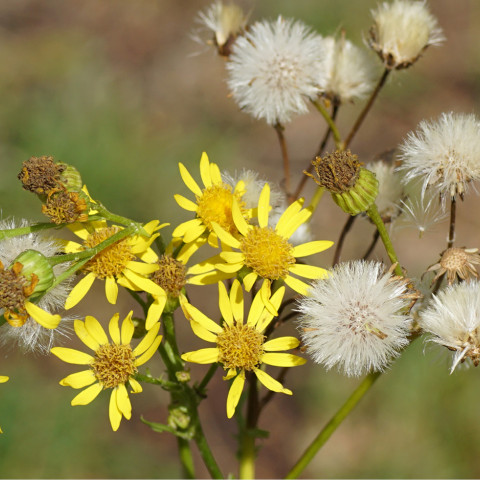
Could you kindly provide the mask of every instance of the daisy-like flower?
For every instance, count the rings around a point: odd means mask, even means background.
[[[446,39],[436,19],[429,11],[425,1],[395,0],[391,3],[383,2],[377,9],[372,11],[374,23],[370,30],[369,45],[380,57],[387,69],[400,69],[409,67],[418,59],[426,48],[431,45],[440,45]]]
[[[17,236],[5,238],[0,241],[0,314],[5,316],[7,323],[0,327],[0,334],[3,344],[8,340],[4,337],[8,336],[22,347],[28,350],[43,350],[43,345],[49,344],[61,330],[55,331],[61,320],[60,315],[52,313],[62,309],[66,298],[71,288],[69,280],[62,282],[47,292],[43,293],[49,288],[55,276],[60,275],[69,265],[61,264],[50,267],[47,258],[52,257],[60,252],[62,248],[60,242],[48,237],[39,232]],[[9,230],[22,227],[26,227],[30,224],[25,220],[18,222],[6,220],[0,222],[0,230]],[[31,331],[36,331],[38,335],[33,337],[47,340],[47,344],[39,343],[32,342]],[[36,298],[41,293],[40,299]]]
[[[306,345],[307,353],[317,363],[321,363],[329,370],[335,365],[348,376],[359,376],[374,371],[383,371],[408,343],[410,317],[405,313],[412,297],[408,292],[405,279],[392,276],[390,271],[385,272],[382,263],[357,261],[338,264],[327,279],[313,282],[308,297],[300,299],[298,309],[301,313],[299,320],[302,341]]]
[[[213,41],[218,50],[219,54],[228,57],[231,52],[231,48],[237,36],[244,31],[247,24],[248,17],[239,6],[232,3],[226,4],[221,1],[217,1],[208,7],[205,11],[199,12],[198,17],[199,23],[213,34]]]
[[[207,241],[214,247],[218,247],[217,237],[211,224],[216,223],[230,233],[236,233],[236,227],[232,215],[232,205],[234,198],[238,201],[243,215],[248,216],[242,198],[244,191],[244,184],[241,180],[233,188],[223,181],[218,166],[214,163],[210,163],[207,154],[203,152],[200,162],[200,173],[204,188],[200,188],[183,164],[179,163],[180,174],[185,184],[196,197],[196,203],[176,193],[175,199],[181,207],[196,214],[196,218],[180,224],[174,231],[172,237],[181,237],[186,244],[196,241],[198,247]]]
[[[9,379],[9,377],[7,376],[0,376],[0,383],[4,383],[8,381]],[[0,427],[0,433],[3,433],[2,429]]]
[[[450,374],[454,371],[457,365],[469,358],[476,367],[480,362],[480,283],[476,280],[449,286],[433,297],[429,306],[421,312],[420,321],[421,327],[432,335],[430,341],[444,346],[455,353]]]
[[[245,289],[249,292],[258,277],[263,278],[263,283],[260,291],[266,306],[272,314],[277,315],[269,300],[271,282],[275,280],[282,280],[295,291],[302,294],[307,294],[308,285],[292,275],[297,275],[310,279],[324,278],[328,276],[328,271],[319,267],[298,263],[296,259],[324,251],[333,245],[333,241],[314,241],[295,246],[290,243],[289,239],[299,226],[306,222],[312,214],[312,209],[308,208],[302,209],[303,200],[299,200],[291,204],[285,211],[276,224],[275,228],[269,227],[269,197],[270,193],[269,184],[264,185],[258,203],[258,226],[247,223],[242,215],[238,202],[234,201],[232,209],[233,219],[239,232],[239,238],[235,237],[225,230],[218,224],[214,224],[214,229],[223,244],[240,251],[223,251],[219,255],[223,262],[216,265],[217,269],[233,276],[245,266],[249,269],[243,280]]]
[[[146,238],[138,234],[124,238],[101,251],[85,264],[82,270],[87,275],[78,282],[69,295],[65,304],[65,309],[70,309],[83,299],[96,279],[105,281],[106,298],[112,304],[116,304],[118,293],[118,284],[133,291],[144,291],[152,295],[154,300],[149,309],[146,321],[146,328],[150,329],[153,324],[158,321],[165,305],[167,296],[164,290],[147,277],[159,268],[156,263],[159,256],[149,247],[157,236],[156,231],[164,226],[155,220],[148,223],[143,228],[150,236]],[[83,244],[70,241],[66,242],[65,249],[66,253],[80,252],[96,246],[114,235],[122,229],[117,226],[108,226],[104,220],[92,223],[95,229],[91,234],[83,224],[75,224],[69,228],[83,240]]]
[[[364,50],[358,47],[348,40],[343,35],[339,38],[329,37],[324,38],[323,42],[326,54],[326,75],[322,74],[323,76],[322,81],[324,82],[321,86],[325,96],[337,105],[365,97],[372,90],[375,77],[374,66],[371,58]]]
[[[230,419],[234,414],[242,392],[247,372],[253,372],[261,383],[270,390],[291,395],[292,393],[260,368],[262,364],[286,367],[291,367],[304,364],[305,359],[292,354],[278,352],[282,350],[288,350],[298,347],[299,343],[298,339],[294,337],[281,337],[266,341],[263,333],[273,319],[273,315],[264,308],[263,301],[258,292],[251,305],[246,322],[244,322],[244,306],[243,291],[239,281],[235,280],[232,285],[229,296],[223,283],[219,281],[219,306],[224,322],[221,326],[206,316],[191,304],[187,303],[183,305],[184,312],[192,327],[195,334],[202,339],[216,344],[217,346],[183,354],[182,359],[189,362],[204,364],[219,362],[227,372],[225,380],[234,379],[231,385],[227,399],[227,415]],[[281,287],[271,296],[271,303],[278,309],[282,300],[285,288]]]
[[[227,66],[228,76],[228,85],[238,106],[257,119],[264,119],[269,125],[284,124],[290,121],[293,115],[308,112],[306,100],[316,98],[320,91],[319,86],[325,82],[319,77],[324,69],[324,52],[322,38],[313,33],[304,23],[279,17],[275,22],[264,21],[255,23],[244,36],[237,38]]]
[[[451,112],[442,114],[437,121],[422,121],[419,125],[417,131],[409,134],[407,138],[400,147],[402,164],[399,169],[405,172],[404,182],[406,183],[416,178],[423,178],[423,191],[427,188],[432,189],[444,198],[449,196],[454,199],[458,194],[462,199],[469,183],[480,179],[480,122],[474,114],[455,114]]]
[[[94,351],[94,356],[71,348],[56,347],[52,348],[51,352],[65,362],[78,365],[88,365],[88,370],[81,371],[70,375],[61,380],[59,384],[76,389],[88,387],[71,400],[72,406],[89,404],[105,389],[112,389],[109,408],[109,416],[112,428],[115,432],[119,428],[122,416],[130,420],[132,407],[127,390],[127,381],[131,388],[133,393],[140,393],[142,389],[141,385],[135,380],[134,376],[140,366],[147,362],[155,353],[160,343],[162,337],[157,335],[160,327],[158,322],[152,327],[138,345],[134,348],[130,345],[134,331],[134,325],[131,318],[131,311],[124,320],[120,330],[119,323],[119,314],[114,314],[109,323],[109,332],[112,342],[108,338],[100,323],[94,317],[86,316],[85,321],[75,320],[74,326],[76,334],[85,345]]]
[[[427,272],[433,271],[437,272],[432,281],[432,284],[445,273],[447,276],[447,280],[449,285],[453,283],[458,278],[462,280],[467,280],[473,277],[479,277],[474,265],[480,265],[480,255],[478,252],[478,248],[465,248],[451,247],[442,252],[439,262],[431,266],[427,270]]]

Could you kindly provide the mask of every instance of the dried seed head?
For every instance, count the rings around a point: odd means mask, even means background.
[[[452,247],[442,252],[439,262],[429,267],[426,272],[437,271],[432,283],[446,273],[449,286],[458,278],[462,280],[468,280],[474,277],[477,278],[478,274],[474,266],[480,264],[480,256],[478,253],[478,248],[469,249],[465,248]]]
[[[46,194],[52,190],[57,188],[60,182],[60,175],[64,169],[64,166],[55,164],[52,156],[42,156],[40,157],[32,157],[28,160],[22,163],[22,171],[18,174],[18,178],[22,183],[24,189],[37,194]]]
[[[88,220],[88,213],[85,213],[88,209],[87,203],[83,195],[76,192],[71,192],[64,190],[53,191],[48,195],[45,203],[42,207],[42,213],[46,215],[52,222],[56,224],[80,222],[84,222]]]

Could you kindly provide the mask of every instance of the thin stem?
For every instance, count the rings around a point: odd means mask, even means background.
[[[451,201],[450,210],[450,219],[449,232],[447,248],[451,248],[453,245],[455,239],[455,235],[456,213],[456,198],[452,197]]]
[[[200,423],[198,419],[198,411],[197,414],[197,421],[195,431],[195,435],[194,439],[199,450],[201,456],[212,478],[217,479],[223,479],[224,477],[221,472],[212,454],[209,446]]]
[[[293,199],[290,192],[290,169],[288,151],[285,137],[283,133],[284,128],[281,124],[277,123],[274,127],[279,141],[282,155],[283,162],[284,178],[284,186],[287,197],[291,203]]]
[[[134,221],[126,217],[121,216],[113,213],[108,210],[102,203],[95,204],[95,208],[101,216],[110,221],[116,223],[130,227],[135,227],[139,234],[143,236],[151,236],[144,229],[142,224]]]
[[[356,134],[373,104],[380,91],[385,84],[387,78],[390,72],[390,69],[385,69],[383,73],[369,99],[367,103],[364,107],[351,130],[346,139],[344,143],[344,150],[348,147]]]
[[[376,229],[374,233],[372,241],[368,248],[363,257],[364,260],[368,259],[368,258],[373,251],[377,243],[380,236],[378,229]]]
[[[326,425],[306,450],[292,469],[285,478],[290,480],[298,477],[330,437],[372,386],[381,374],[381,372],[375,372],[368,375]]]
[[[61,228],[67,224],[56,225],[58,224],[48,222],[50,223],[40,223],[24,227],[20,227],[11,229],[0,230],[0,241],[9,238],[13,237],[27,234],[48,229],[57,228]]]
[[[397,256],[390,238],[383,222],[378,212],[377,206],[374,202],[367,211],[367,214],[377,228],[388,255],[392,263],[396,265],[394,270],[396,275],[403,276],[403,272],[399,263]]]
[[[352,227],[357,216],[349,216],[343,227],[339,237],[339,239],[336,245],[333,262],[333,266],[340,262],[340,257],[343,246],[346,236]]]
[[[197,390],[200,394],[204,394],[203,393],[211,379],[215,373],[218,368],[219,364],[215,363],[211,365],[209,369],[200,383],[197,387]]]
[[[183,468],[183,473],[182,478],[195,479],[196,477],[192,453],[189,441],[181,437],[177,437],[178,448],[179,452],[180,461]]]
[[[328,127],[315,155],[314,154],[314,159],[319,156],[321,156],[325,148],[329,138],[332,131],[329,124]],[[299,182],[298,186],[293,195],[294,199],[298,199],[307,181],[308,177],[307,175],[303,175]],[[335,121],[337,114],[339,106],[338,104],[334,104],[331,117],[332,121]],[[312,173],[314,167],[311,161],[310,161],[308,166],[306,172],[310,174]]]
[[[333,118],[333,112],[331,117],[330,115],[325,107],[322,102],[322,100],[315,100],[311,102],[314,103],[313,104],[325,119],[333,135],[335,146],[337,150],[344,150],[343,145],[339,131]]]

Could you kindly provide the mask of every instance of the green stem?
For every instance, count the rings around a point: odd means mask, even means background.
[[[200,423],[198,419],[198,412],[196,409],[197,417],[195,432],[195,436],[194,439],[199,450],[201,456],[212,478],[217,479],[223,479],[224,477],[221,472],[212,454],[207,442],[202,428]]]
[[[12,229],[0,230],[0,241],[9,238],[17,236],[24,235],[38,231],[55,228],[61,228],[67,224],[58,225],[53,223],[38,223],[30,226],[14,228]]]
[[[335,122],[328,112],[324,105],[323,105],[321,100],[312,101],[313,104],[324,118],[326,121],[332,133],[334,139],[336,150],[343,150],[343,146],[340,134]]]
[[[392,263],[396,265],[394,270],[396,275],[403,276],[403,272],[400,265],[395,251],[389,235],[382,220],[375,203],[373,203],[367,211],[367,214],[377,228],[388,255]]]
[[[118,223],[130,227],[135,227],[139,234],[146,237],[151,236],[144,230],[143,225],[128,218],[115,214],[111,212],[101,203],[95,204],[95,208],[100,215],[104,218],[114,223]]]
[[[198,390],[202,395],[209,382],[215,373],[218,368],[219,364],[215,363],[211,365],[209,369],[200,383],[197,387],[197,392]]]
[[[381,374],[381,372],[375,372],[368,375],[326,425],[319,434],[305,451],[298,461],[285,478],[290,479],[297,478],[308,465],[321,448],[358,403],[372,386]]]
[[[178,448],[180,460],[183,468],[183,473],[182,477],[185,478],[192,479],[196,478],[194,465],[192,453],[189,441],[183,438],[177,437]]]

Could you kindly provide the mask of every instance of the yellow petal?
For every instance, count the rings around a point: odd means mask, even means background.
[[[210,176],[213,184],[218,185],[223,183],[222,180],[220,170],[217,164],[213,163],[210,163]]]
[[[54,347],[49,351],[65,362],[73,364],[84,365],[89,365],[95,360],[92,356],[86,353],[76,350],[68,348],[62,347]]]
[[[277,308],[273,305],[270,299],[271,293],[270,282],[268,279],[264,279],[264,281],[261,287],[259,292],[261,296],[263,302],[266,308],[272,315],[277,316],[278,314]]]
[[[312,214],[312,210],[309,208],[305,208],[293,217],[288,223],[283,230],[282,236],[287,239],[291,237],[291,236],[299,227],[301,225],[309,220]]]
[[[215,264],[219,262],[221,259],[219,255],[215,255],[193,266],[188,269],[187,273],[191,275],[196,275],[204,273],[210,272],[215,269]],[[177,259],[178,261],[178,256]]]
[[[146,351],[151,346],[159,331],[160,327],[160,323],[156,323],[147,333],[133,351],[133,354],[137,357]]]
[[[202,220],[198,218],[194,218],[194,219],[189,220],[178,225],[174,230],[172,234],[172,237],[183,237],[186,232],[191,228],[194,228],[202,224]]]
[[[304,201],[297,200],[290,205],[283,213],[277,223],[275,230],[281,236],[285,237],[285,229],[288,224],[297,213],[301,210]]]
[[[161,296],[164,294],[164,290],[158,285],[152,281],[127,269],[125,269],[123,273],[126,278],[134,285],[140,290],[146,291],[154,296]]]
[[[111,425],[113,431],[117,431],[121,423],[122,415],[118,407],[117,402],[117,389],[114,388],[111,394],[109,404],[109,417]]]
[[[229,246],[233,248],[239,249],[240,247],[240,241],[235,238],[229,233],[225,230],[219,225],[215,222],[212,222],[212,227],[215,233],[222,242]]]
[[[253,327],[256,325],[262,314],[264,309],[264,305],[261,296],[260,292],[257,292],[251,304],[247,320],[248,325]]]
[[[100,345],[104,345],[109,343],[108,338],[103,328],[99,322],[92,316],[85,316],[85,326],[87,331]]]
[[[254,372],[261,383],[267,388],[272,391],[292,395],[291,391],[283,387],[282,384],[263,371],[257,368],[254,368]]]
[[[284,336],[286,337],[281,337],[270,340],[264,343],[263,348],[266,351],[273,351],[288,350],[299,347],[300,341],[296,337],[290,336]]]
[[[216,263],[215,268],[225,273],[234,273],[240,270],[243,266],[243,262],[238,262],[240,263]]]
[[[204,233],[207,228],[203,223],[199,225],[198,226],[192,227],[187,231],[183,237],[183,242],[188,243],[192,242],[196,240]]]
[[[190,303],[185,303],[182,308],[187,319],[195,321],[201,324],[205,328],[210,331],[217,334],[222,332],[223,330],[219,325],[204,314]]]
[[[305,278],[312,279],[322,279],[326,278],[330,275],[328,271],[320,267],[296,263],[296,264],[290,266],[289,271],[292,273]]]
[[[144,275],[149,275],[158,270],[158,265],[155,263],[148,263],[133,261],[131,261],[127,263],[126,268],[139,274]]]
[[[126,419],[130,419],[132,410],[131,403],[128,394],[127,390],[124,384],[121,384],[116,387],[117,393],[116,397],[117,405],[119,410],[123,415]]]
[[[7,376],[0,376],[0,383],[4,383],[8,381],[9,379],[9,377]]]
[[[311,242],[305,243],[294,247],[293,252],[293,256],[297,258],[307,256],[324,251],[332,246],[334,242],[330,241],[313,241]]]
[[[187,211],[196,212],[198,207],[197,204],[183,196],[175,193],[174,198],[179,206]]]
[[[118,286],[113,276],[109,276],[105,278],[105,289],[106,297],[109,303],[114,304],[116,304],[117,299],[118,295]]]
[[[186,353],[181,356],[183,360],[188,362],[202,364],[207,364],[214,363],[218,362],[219,354],[219,350],[216,348],[206,348],[195,351]]]
[[[230,300],[231,308],[233,315],[234,319],[239,323],[243,323],[244,313],[244,306],[243,291],[240,283],[236,278],[232,285],[230,292]]]
[[[233,381],[228,393],[226,406],[227,412],[227,417],[230,418],[234,415],[236,407],[240,399],[243,389],[245,381],[245,374],[244,370],[241,370],[237,377]]]
[[[202,191],[198,185],[188,171],[185,166],[181,163],[179,163],[179,168],[181,177],[185,184],[195,195],[200,197],[202,195]]]
[[[96,277],[94,273],[91,272],[84,277],[84,278],[80,280],[70,293],[66,301],[65,305],[65,309],[69,309],[73,307],[79,303],[84,297],[87,293],[92,285]]]
[[[132,389],[131,393],[140,393],[144,390],[143,389],[140,383],[133,378],[131,376],[128,381]]]
[[[260,332],[264,331],[271,322],[275,315],[269,311],[265,310],[258,321],[256,326],[256,330]],[[283,286],[278,289],[275,292],[271,297],[269,302],[273,305],[273,309],[276,311],[278,310],[282,302],[285,291],[285,287]]]
[[[265,183],[260,195],[258,203],[258,223],[261,228],[268,227],[268,219],[270,196],[270,188],[268,183]]]
[[[217,341],[217,335],[211,332],[204,327],[199,323],[193,320],[189,322],[192,329],[196,336],[197,336],[203,340],[214,343]]]
[[[149,330],[159,321],[164,309],[167,299],[167,293],[161,296],[155,296],[153,301],[148,309],[147,316],[145,324],[145,329]]]
[[[292,354],[286,353],[264,353],[262,356],[261,361],[266,364],[274,366],[285,367],[290,367],[302,365],[306,363],[306,359],[300,357]]]
[[[200,247],[204,245],[207,241],[205,237],[198,237],[195,241],[190,243],[183,246],[177,256],[176,259],[185,265],[186,265],[190,258]]]
[[[203,183],[206,188],[210,187],[212,184],[210,173],[210,169],[209,160],[207,155],[204,151],[201,156],[200,165],[200,170],[201,178]]]
[[[70,224],[68,226],[69,230],[73,232],[76,235],[83,240],[86,240],[90,234],[90,232],[86,229],[84,224],[79,222],[74,222],[76,223]],[[100,228],[102,228],[102,226],[106,226],[107,225],[103,222],[101,227]]]
[[[70,375],[66,377],[60,381],[60,385],[65,386],[69,386],[75,389],[83,388],[94,383],[97,380],[92,370],[86,370],[84,371],[78,372]]]
[[[110,337],[111,337],[114,344],[119,345],[121,340],[120,338],[119,319],[119,313],[115,313],[112,317],[109,323],[109,331]]]
[[[220,259],[228,263],[238,263],[242,262],[243,263],[245,259],[245,255],[241,252],[228,251],[224,251],[217,255],[221,258]]]
[[[287,275],[284,279],[285,283],[291,288],[298,293],[306,297],[311,286],[307,284],[300,280],[289,275]]]
[[[98,350],[100,345],[98,341],[88,333],[84,322],[80,320],[76,319],[74,322],[74,329],[76,334],[85,345],[94,351]]]
[[[227,374],[223,377],[223,380],[229,380],[237,376],[237,372],[236,369],[232,368],[230,368],[229,370],[228,368]]]
[[[224,320],[227,325],[233,325],[233,314],[230,302],[226,288],[222,281],[218,283],[219,295],[219,306],[222,316]]]
[[[76,242],[70,241],[64,241],[66,242],[62,243],[63,247],[63,251],[66,253],[76,253],[84,250],[84,247],[80,244]]]
[[[53,315],[47,312],[35,304],[27,301],[25,304],[25,308],[30,317],[43,327],[47,329],[55,329],[59,324],[61,320],[61,315]]]
[[[73,406],[82,405],[86,405],[93,401],[99,394],[103,388],[101,384],[95,383],[84,390],[72,399],[71,404]]]
[[[147,362],[154,355],[157,350],[162,339],[162,336],[157,336],[153,341],[149,348],[140,356],[136,359],[135,364],[136,366],[140,366]]]
[[[130,311],[126,318],[124,320],[122,324],[121,331],[121,344],[126,345],[130,344],[134,331],[135,328],[132,319],[133,311]]]
[[[243,283],[246,291],[249,292],[253,286],[256,280],[257,280],[258,274],[252,271],[245,276],[243,280]]]
[[[247,236],[251,228],[246,221],[241,211],[240,207],[236,198],[234,198],[232,205],[232,215],[235,225],[240,233],[244,236]]]
[[[232,273],[227,273],[216,271],[212,272],[209,272],[191,277],[186,282],[193,285],[208,285],[216,283],[233,277]]]

